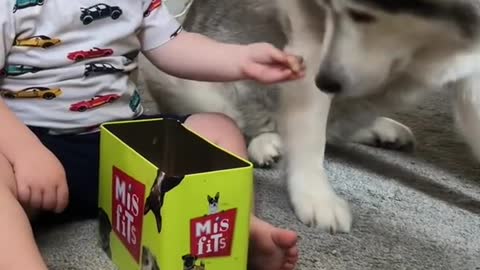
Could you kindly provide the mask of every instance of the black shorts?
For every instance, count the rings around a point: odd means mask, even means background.
[[[35,127],[30,127],[43,144],[59,159],[65,169],[69,191],[69,204],[64,214],[68,216],[88,218],[96,217],[98,210],[99,151],[100,137],[100,132],[77,135],[51,135],[48,129]],[[179,116],[158,114],[149,116],[144,115],[137,118],[138,119],[169,118],[184,123],[188,116]]]

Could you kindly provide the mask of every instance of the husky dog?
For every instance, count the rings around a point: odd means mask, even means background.
[[[206,83],[177,79],[157,71],[145,58],[140,58],[140,80],[157,101],[161,110],[174,113],[221,112],[233,118],[242,129],[248,140],[248,150],[251,160],[260,165],[272,164],[281,154],[285,160],[290,200],[297,216],[303,222],[329,231],[348,232],[351,228],[351,214],[347,202],[337,196],[330,185],[323,167],[326,140],[347,141],[397,149],[412,148],[415,139],[409,128],[391,119],[380,116],[388,110],[399,109],[418,101],[425,94],[450,88],[455,91],[456,117],[458,126],[470,144],[474,153],[480,158],[480,89],[475,89],[480,81],[480,15],[480,0],[247,0],[201,0],[194,3],[184,23],[186,31],[199,32],[221,41],[239,43],[268,42],[304,58],[308,74],[301,80],[267,87],[250,82],[222,83]]]

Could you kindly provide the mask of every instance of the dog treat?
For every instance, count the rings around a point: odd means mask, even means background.
[[[293,57],[289,57],[288,60],[289,68],[295,73],[299,73],[301,70],[301,66],[303,63],[303,57],[299,56],[291,56]]]

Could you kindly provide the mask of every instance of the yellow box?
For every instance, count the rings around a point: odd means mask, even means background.
[[[249,225],[253,190],[253,169],[252,164],[222,149],[202,138],[177,121],[169,119],[152,119],[148,120],[124,121],[104,124],[101,129],[99,201],[100,217],[100,243],[119,270],[179,270],[183,269],[208,270],[246,270],[247,264]]]

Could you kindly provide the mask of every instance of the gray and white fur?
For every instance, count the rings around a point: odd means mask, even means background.
[[[352,219],[348,203],[337,195],[330,186],[323,165],[326,140],[347,141],[398,149],[412,148],[415,138],[409,128],[381,115],[388,111],[401,109],[420,100],[423,95],[449,88],[456,93],[455,102],[457,123],[475,154],[480,158],[480,93],[478,89],[480,65],[479,23],[480,0],[296,0],[201,0],[194,3],[185,21],[185,30],[199,32],[221,41],[246,44],[253,42],[269,42],[292,53],[303,56],[307,67],[305,79],[266,87],[252,82],[218,83],[197,82],[174,78],[157,70],[144,58],[140,57],[140,80],[154,97],[162,111],[172,113],[221,112],[233,118],[242,129],[248,140],[248,152],[251,160],[260,165],[272,164],[281,155],[286,165],[289,196],[296,214],[302,222],[331,231],[350,232]]]

